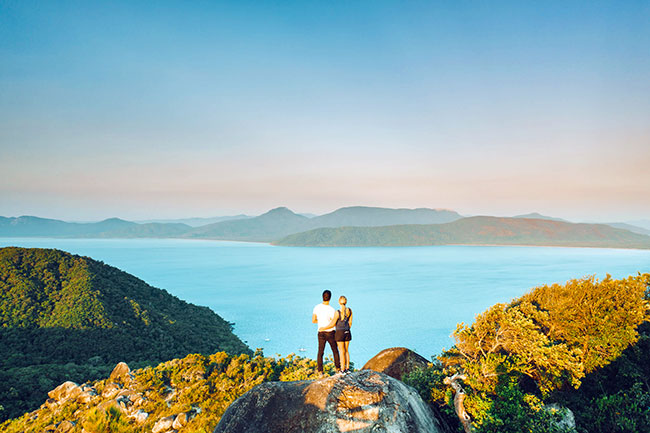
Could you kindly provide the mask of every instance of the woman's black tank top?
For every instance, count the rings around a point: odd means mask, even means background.
[[[346,317],[342,318],[341,319],[342,314],[339,310],[339,318],[337,322],[336,323],[336,330],[350,330],[349,320],[351,316],[352,312],[350,308],[346,308]]]

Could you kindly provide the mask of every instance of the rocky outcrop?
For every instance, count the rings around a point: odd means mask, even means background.
[[[373,357],[363,366],[362,370],[371,370],[381,372],[399,380],[406,374],[418,368],[426,368],[429,362],[422,356],[406,348],[400,347],[396,347],[383,350]]]
[[[97,395],[95,388],[88,385],[84,385],[80,386],[73,382],[67,381],[48,393],[49,399],[45,402],[46,406],[50,408],[70,400],[74,400],[80,403],[86,404],[90,402],[93,397]]]
[[[119,362],[115,367],[108,378],[114,382],[129,380],[132,378],[129,366],[123,362]]]
[[[231,404],[213,433],[270,433],[274,432],[295,433],[310,432],[314,433],[367,432],[379,433],[383,432],[434,433],[441,432],[440,424],[415,390],[387,375],[369,370],[341,374],[313,381],[279,382],[267,382],[255,387]]]

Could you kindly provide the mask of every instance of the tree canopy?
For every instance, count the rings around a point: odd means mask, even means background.
[[[118,362],[125,361],[135,365],[155,364],[192,353],[210,354],[222,350],[233,354],[252,353],[248,347],[232,333],[232,325],[208,308],[192,305],[125,272],[95,260],[52,249],[11,248],[0,248],[0,345],[3,349],[0,365],[4,380],[0,382],[0,401],[5,409],[0,415],[0,419],[13,416],[42,402],[51,385],[72,378],[82,381],[97,378]]]
[[[480,431],[517,431],[517,424],[513,422],[513,400],[524,406],[518,410],[529,429],[537,415],[542,416],[544,404],[565,393],[579,388],[583,380],[624,355],[625,351],[639,341],[639,327],[650,318],[649,296],[650,274],[639,275],[616,280],[608,276],[601,280],[591,277],[571,280],[564,284],[544,285],[507,304],[496,304],[477,316],[472,325],[459,324],[453,334],[456,344],[438,357],[427,377],[418,380],[427,380],[431,387],[430,397],[440,405],[451,404],[451,394],[442,378],[463,373],[466,395],[464,401],[465,408]],[[645,389],[646,394],[650,398],[650,389]],[[512,419],[508,425],[506,418]]]

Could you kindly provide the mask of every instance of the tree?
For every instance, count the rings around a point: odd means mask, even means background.
[[[456,345],[440,357],[446,375],[462,374],[466,376],[465,384],[466,388],[465,408],[478,427],[487,421],[488,416],[504,383],[514,382],[529,395],[545,399],[552,391],[569,387],[578,388],[584,375],[607,365],[638,339],[637,327],[649,318],[649,302],[644,297],[650,284],[650,273],[614,281],[609,275],[600,282],[594,277],[572,280],[563,285],[541,286],[509,304],[497,304],[478,316],[472,325],[459,324],[454,334]]]

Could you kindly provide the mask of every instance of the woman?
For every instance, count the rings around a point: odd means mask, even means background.
[[[352,322],[352,311],[346,307],[347,299],[345,296],[340,296],[339,303],[341,308],[337,313],[338,319],[336,322],[335,341],[336,340],[340,356],[341,369],[344,373],[349,372],[350,364],[349,347],[349,343],[351,340],[351,333],[350,329]]]

